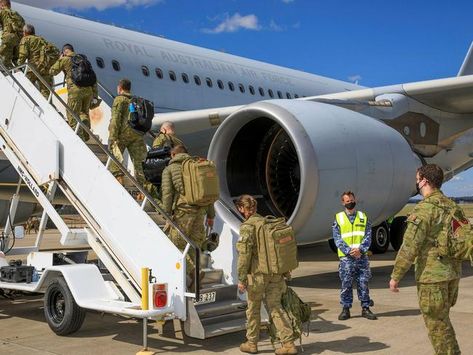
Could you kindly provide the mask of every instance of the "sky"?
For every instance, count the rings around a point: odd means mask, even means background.
[[[454,2],[421,0],[376,1],[360,0],[129,0],[19,0],[23,3],[64,12],[161,36],[166,38],[321,75],[341,80],[357,82],[361,85],[371,87],[456,76],[473,38],[473,0],[458,0]],[[473,196],[473,168],[453,178],[442,189],[451,196]]]

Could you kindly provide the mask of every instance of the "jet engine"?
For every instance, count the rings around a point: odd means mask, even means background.
[[[383,221],[401,209],[415,192],[415,171],[422,164],[405,139],[396,131],[380,121],[362,114],[325,103],[295,100],[273,100],[259,102],[246,106],[230,115],[221,125],[214,136],[209,149],[209,158],[215,161],[219,172],[221,187],[221,197],[228,206],[241,194],[250,194],[258,198],[258,213],[286,217],[295,230],[300,244],[306,244],[329,238],[335,213],[342,209],[340,198],[342,192],[349,190],[356,194],[359,208],[366,212],[374,225]],[[222,204],[217,204],[217,210],[236,231],[239,222],[228,213]]]

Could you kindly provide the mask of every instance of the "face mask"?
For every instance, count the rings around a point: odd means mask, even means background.
[[[345,203],[344,207],[349,210],[351,210],[356,206],[356,202],[351,202],[346,204]]]
[[[421,194],[421,187],[418,185],[420,185],[420,181],[418,184],[416,181],[416,190],[417,194]]]

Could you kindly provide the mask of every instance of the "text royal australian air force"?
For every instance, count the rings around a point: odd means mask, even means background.
[[[196,69],[204,70],[220,74],[226,74],[234,76],[243,77],[253,80],[262,80],[283,85],[295,86],[290,78],[270,72],[257,72],[252,69],[236,65],[232,63],[216,61],[208,58],[203,59],[187,54],[183,54],[172,52],[168,50],[160,49],[158,55],[162,61],[167,63],[184,65]],[[156,55],[143,45],[105,38],[102,39],[107,49],[138,56],[156,59]]]

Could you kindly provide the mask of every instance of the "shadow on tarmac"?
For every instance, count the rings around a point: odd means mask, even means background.
[[[389,346],[383,343],[379,342],[371,342],[369,337],[359,336],[354,336],[346,339],[326,342],[318,342],[305,346],[304,347],[305,352],[311,354],[319,354],[325,351],[331,351],[337,353],[344,353],[348,354],[352,353],[371,352],[376,352],[385,349],[389,348]]]

